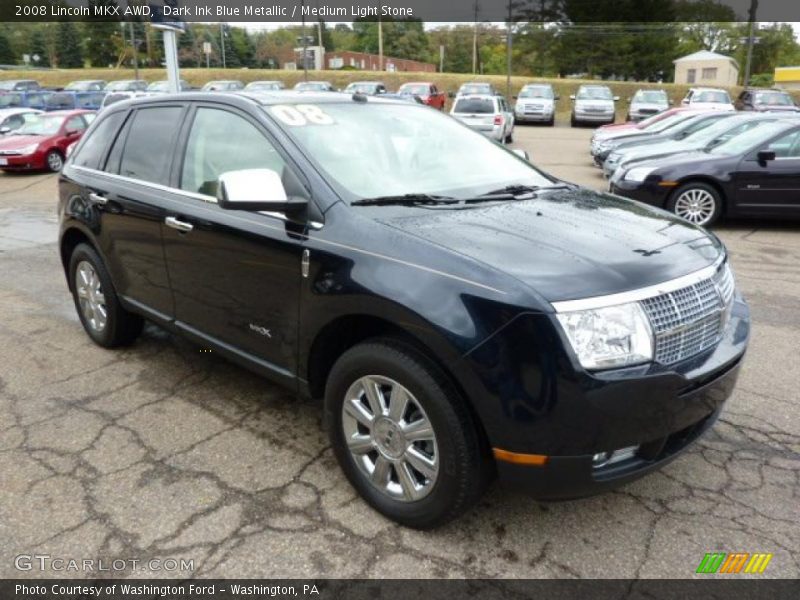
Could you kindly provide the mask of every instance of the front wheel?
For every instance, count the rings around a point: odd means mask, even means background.
[[[52,172],[59,172],[63,166],[64,160],[61,154],[58,150],[52,150],[47,153],[46,158],[46,164],[48,169]]]
[[[424,529],[436,527],[452,519],[472,505],[480,496],[489,480],[491,468],[472,419],[463,401],[445,377],[423,356],[401,343],[390,340],[378,340],[358,345],[344,353],[333,367],[326,386],[325,403],[332,446],[339,463],[351,484],[371,506],[389,518],[409,527]]]
[[[705,227],[714,223],[720,216],[722,209],[722,199],[718,191],[711,185],[700,182],[690,182],[680,187],[672,194],[667,206],[668,210],[694,224]]]

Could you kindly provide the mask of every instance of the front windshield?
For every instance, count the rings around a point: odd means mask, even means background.
[[[163,81],[161,82],[155,82],[150,84],[147,88],[148,91],[167,91],[168,87],[168,82]]]
[[[64,116],[58,116],[38,115],[26,114],[24,124],[14,132],[18,135],[38,135],[47,136],[56,134],[64,121]]]
[[[377,87],[376,84],[360,83],[351,83],[346,87],[346,92],[351,93],[360,93],[371,94],[375,92]]]
[[[707,103],[730,103],[730,98],[727,92],[723,91],[703,91],[696,93],[692,99],[692,102]]]
[[[658,133],[666,130],[695,116],[694,114],[680,113],[676,113],[652,123],[645,128],[649,132]]]
[[[352,103],[270,105],[266,110],[296,141],[303,151],[313,159],[348,200],[415,193],[470,197],[512,184],[547,186],[554,182],[514,154],[448,116],[415,104]]]
[[[529,98],[554,99],[553,89],[548,86],[535,86],[533,87],[526,87],[522,89],[518,95],[518,98]]]
[[[0,108],[9,107],[13,107],[21,105],[22,100],[19,94],[5,94],[0,96]]]
[[[15,81],[0,81],[0,90],[14,90],[14,88],[17,82]]]
[[[698,130],[688,135],[685,139],[695,144],[704,145],[723,137],[727,139],[759,124],[765,123],[768,121],[760,121],[751,119],[747,117],[741,118],[733,117],[726,119],[722,119],[704,128]]]
[[[781,92],[759,92],[755,94],[755,102],[758,104],[770,106],[793,106],[794,104],[793,99],[788,94]]]
[[[648,103],[665,104],[668,102],[666,93],[664,91],[656,90],[640,90],[634,95],[633,102]]]
[[[109,83],[105,89],[110,92],[119,91],[126,91],[130,90],[133,86],[133,81],[118,81]]]
[[[399,88],[398,93],[402,94],[425,95],[429,94],[429,87],[424,84],[404,84]]]
[[[76,81],[78,82],[73,82],[67,85],[64,89],[68,91],[88,91],[90,87],[94,86],[95,82],[89,81]]]
[[[491,86],[488,84],[465,84],[460,87],[459,94],[463,95],[484,94],[491,94]]]
[[[771,122],[750,130],[727,141],[709,150],[709,153],[716,155],[725,155],[732,156],[739,155],[766,143],[770,139],[779,132],[786,129],[786,124],[779,122]]]
[[[581,87],[576,97],[577,99],[584,100],[612,100],[613,96],[609,88],[605,87]]]
[[[306,83],[298,83],[294,89],[298,91],[325,91],[328,89],[328,85],[324,83],[304,82]]]
[[[247,89],[252,90],[257,90],[272,91],[280,89],[280,85],[274,82],[262,82],[258,83],[251,83],[247,85]]]

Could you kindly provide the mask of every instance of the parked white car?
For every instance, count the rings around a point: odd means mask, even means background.
[[[0,109],[0,136],[13,135],[15,131],[21,127],[25,123],[27,115],[40,114],[42,111],[35,109],[23,107],[16,107],[14,108],[8,108]]]
[[[451,116],[455,117],[471,128],[501,143],[509,143],[513,141],[514,122],[514,115],[503,96],[491,95],[471,95],[457,97],[450,112]]]
[[[569,96],[573,102],[571,117],[571,126],[585,123],[598,124],[612,124],[615,120],[616,109],[615,104],[619,97],[613,95],[609,87],[602,85],[581,85],[576,95]]]
[[[730,96],[726,90],[715,88],[691,88],[682,101],[682,105],[698,109],[706,109],[731,111],[736,110]]]

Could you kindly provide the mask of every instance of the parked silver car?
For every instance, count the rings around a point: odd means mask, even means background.
[[[514,115],[503,96],[491,95],[472,95],[457,97],[450,112],[451,116],[455,117],[473,129],[501,143],[509,143],[513,141]]]
[[[560,98],[555,93],[551,84],[528,84],[523,87],[516,98],[516,103],[514,109],[514,114],[515,122],[544,122],[550,125],[554,125],[555,119],[556,101]]]
[[[275,80],[269,80],[265,81],[252,81],[245,86],[245,91],[278,91],[286,88],[283,82]]]
[[[637,122],[668,109],[671,103],[665,90],[649,90],[639,89],[631,99],[626,120]]]
[[[573,101],[573,107],[571,117],[571,123],[573,127],[582,123],[595,123],[612,124],[615,120],[615,102],[619,99],[618,95],[614,97],[609,87],[602,85],[581,85],[577,93],[570,97]]]

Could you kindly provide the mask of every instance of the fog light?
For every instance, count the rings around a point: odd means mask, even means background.
[[[595,469],[625,461],[635,457],[639,449],[639,445],[619,449],[612,452],[602,452],[594,454],[592,458],[592,464]]]

